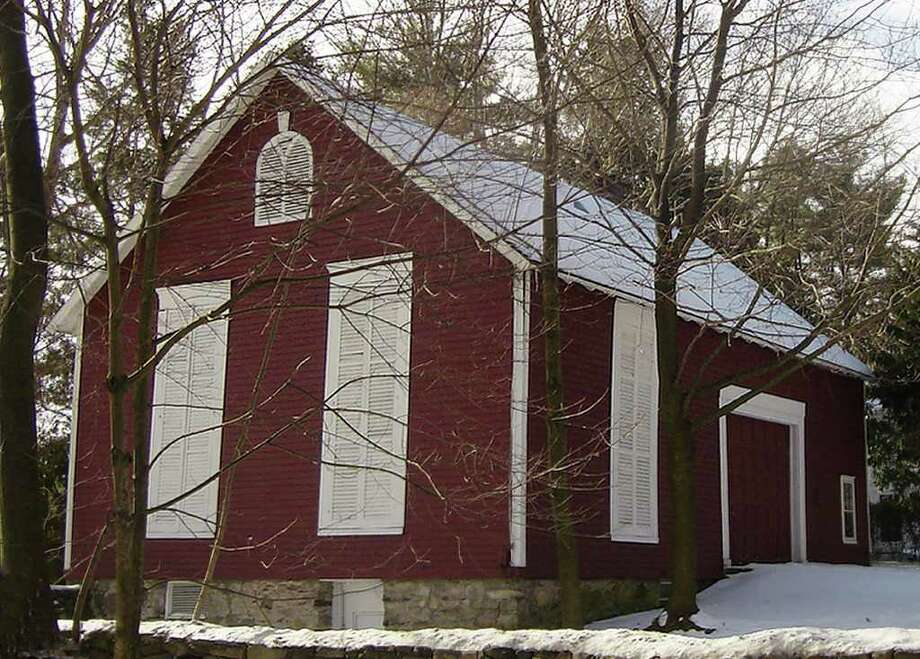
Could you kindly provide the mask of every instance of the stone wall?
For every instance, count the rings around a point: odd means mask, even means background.
[[[331,625],[332,582],[313,580],[291,581],[268,580],[220,580],[206,590],[201,620],[226,625],[261,625],[275,627],[319,629],[329,629]],[[166,583],[161,581],[148,581],[145,601],[142,610],[142,618],[146,620],[165,618]],[[112,618],[115,611],[115,595],[114,580],[97,581],[92,606],[92,614],[101,617]]]
[[[503,629],[554,627],[558,622],[558,584],[551,580],[401,580],[383,581],[385,628],[405,630],[432,627],[473,628],[492,627]],[[316,580],[292,581],[266,580],[234,581],[222,579],[206,590],[202,620],[225,625],[261,625],[275,627],[327,629],[331,626],[332,582]],[[584,580],[583,585],[583,602],[586,619],[593,620],[655,607],[658,603],[659,588],[656,583],[616,580]],[[142,613],[143,619],[162,619],[165,615],[165,583],[150,581]],[[114,581],[99,581],[93,603],[92,615],[109,618],[114,615]]]
[[[416,629],[430,626],[475,628],[492,627],[503,629],[553,627],[558,624],[558,583],[551,580],[462,580],[384,581],[385,627],[395,629]],[[658,583],[617,580],[584,580],[583,585],[583,602],[586,619],[593,620],[655,607],[658,603]]]

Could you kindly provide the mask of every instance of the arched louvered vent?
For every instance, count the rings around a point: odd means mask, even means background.
[[[312,149],[307,139],[298,133],[291,131],[283,131],[270,140],[261,150],[256,167],[255,202],[255,225],[260,226],[307,219],[310,214],[313,172]]]

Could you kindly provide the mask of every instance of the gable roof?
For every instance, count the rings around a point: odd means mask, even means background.
[[[463,142],[385,106],[346,94],[328,81],[286,65],[261,74],[214,125],[201,133],[167,176],[163,196],[174,197],[274,75],[284,75],[399,169],[405,168],[410,179],[518,267],[527,268],[538,262],[542,247],[542,174],[518,162],[501,159],[481,148]],[[648,304],[654,301],[652,267],[656,237],[654,219],[562,181],[558,185],[560,273],[562,277],[606,292]],[[815,330],[812,324],[699,239],[694,242],[679,276],[678,307],[682,317],[782,352],[794,349]],[[840,346],[830,346],[815,362],[860,377],[871,377],[871,369]],[[91,288],[81,287],[55,317],[54,325],[65,330],[76,325],[75,314],[82,313],[82,302],[94,294]],[[829,339],[818,335],[803,352],[807,354],[823,350]]]

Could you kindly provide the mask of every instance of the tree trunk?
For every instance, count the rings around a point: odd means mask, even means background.
[[[6,294],[0,314],[0,599],[0,654],[6,656],[17,650],[47,648],[57,637],[56,618],[47,579],[43,526],[46,515],[46,505],[39,486],[36,453],[37,437],[35,405],[34,346],[47,284],[47,245],[48,223],[35,104],[35,94],[25,34],[25,20],[20,4],[14,0],[0,0],[0,95],[2,99],[8,211],[8,250]]]
[[[678,322],[676,299],[676,267],[669,270],[666,263],[656,273],[656,319],[660,418],[664,433],[668,440],[668,467],[673,515],[671,542],[671,591],[667,606],[667,620],[662,627],[669,629],[691,627],[689,618],[699,610],[697,606],[695,477],[692,430],[684,408],[685,395],[678,380],[680,357],[677,332]]]
[[[144,553],[147,525],[149,478],[149,454],[151,421],[150,382],[152,376],[148,373],[138,378],[130,389],[132,394],[132,444],[129,452],[126,446],[120,464],[114,464],[116,481],[122,484],[116,490],[115,510],[122,510],[121,524],[116,525],[116,590],[117,596],[115,654],[116,659],[135,659],[139,654],[140,647],[139,628],[145,595],[144,578]],[[161,205],[161,185],[155,182],[151,187],[146,200],[143,237],[143,259],[138,316],[138,334],[135,364],[146,364],[155,353],[155,310],[159,212]],[[159,181],[165,177],[165,165],[161,165],[154,180]],[[118,308],[116,313],[123,314],[123,309]],[[123,464],[129,458],[129,464]]]
[[[539,80],[544,138],[542,226],[543,241],[541,271],[541,286],[545,356],[546,410],[546,431],[551,471],[550,493],[556,542],[558,579],[560,591],[560,622],[564,627],[581,628],[584,623],[581,606],[579,564],[575,532],[571,512],[571,492],[565,466],[568,455],[565,418],[561,346],[561,323],[558,266],[558,215],[557,200],[558,154],[557,112],[540,0],[529,0],[529,19]]]
[[[566,467],[568,448],[564,416],[564,401],[562,376],[559,283],[555,268],[545,268],[541,276],[542,302],[544,321],[546,403],[546,431],[551,467],[551,501],[556,543],[558,579],[560,591],[560,622],[562,626],[578,629],[584,625],[581,607],[579,563],[576,538],[570,507],[571,495]],[[548,242],[544,233],[544,245]]]
[[[137,657],[139,649],[138,629],[140,621],[140,599],[143,593],[134,559],[136,552],[134,545],[133,512],[133,452],[126,436],[125,427],[126,404],[129,391],[125,371],[122,339],[123,315],[123,297],[118,249],[118,228],[110,214],[104,220],[108,298],[107,322],[108,366],[107,382],[110,444],[113,481],[112,523],[115,537],[115,576],[116,598],[114,656],[120,659]]]

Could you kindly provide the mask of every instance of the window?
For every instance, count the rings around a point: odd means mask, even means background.
[[[611,401],[611,537],[614,541],[658,543],[658,383],[654,310],[650,308],[617,299],[614,314]]]
[[[185,581],[169,581],[166,586],[165,607],[165,619],[178,619],[191,620],[195,606],[202,590],[202,586],[198,583]]]
[[[383,260],[331,264],[326,364],[325,402],[320,493],[319,533],[323,535],[402,534],[404,522],[406,441],[408,414],[411,296],[411,265],[403,255]]]
[[[856,492],[855,477],[848,475],[841,475],[840,480],[841,505],[842,525],[842,539],[844,543],[853,544],[857,543],[856,518]]]
[[[284,130],[271,139],[262,149],[257,161],[255,188],[255,226],[261,226],[308,219],[310,211],[313,171],[312,149],[307,139],[294,131]]]
[[[224,318],[198,326],[169,350],[156,368],[154,382],[149,505],[155,506],[169,502],[213,476],[219,468],[228,321]],[[196,492],[151,515],[148,522],[148,538],[185,538],[212,537],[216,518],[218,485],[215,479]],[[158,334],[162,337],[185,327],[196,318],[206,314],[230,298],[230,281],[221,281],[157,289],[159,303]]]

